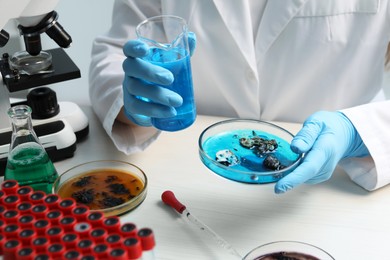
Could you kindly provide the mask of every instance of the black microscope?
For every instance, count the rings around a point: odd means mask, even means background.
[[[1,2],[8,6],[0,6],[0,49],[6,45],[9,39],[9,34],[3,28],[9,20],[14,19],[18,22],[18,29],[24,40],[26,50],[19,51],[15,53],[2,53],[0,59],[0,175],[4,174],[12,134],[10,121],[7,114],[8,109],[12,106],[22,104],[29,105],[32,109],[33,128],[53,162],[72,157],[76,149],[76,143],[88,135],[89,129],[88,118],[76,103],[68,102],[57,102],[56,93],[45,85],[75,79],[81,77],[79,69],[62,48],[69,47],[72,41],[71,37],[58,22],[58,14],[54,9],[58,0],[38,0],[20,1],[6,0]],[[61,47],[48,50],[42,50],[40,36],[44,32]],[[10,98],[10,93],[30,89],[25,100],[11,103]]]

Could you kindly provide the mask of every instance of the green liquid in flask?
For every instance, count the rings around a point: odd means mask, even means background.
[[[35,190],[39,190],[48,194],[52,192],[52,187],[58,176],[57,172],[45,149],[41,144],[33,129],[31,121],[31,107],[24,105],[19,105],[10,108],[8,112],[12,125],[12,134],[10,147],[4,177],[5,180],[16,180],[20,186],[30,186]]]
[[[46,152],[39,144],[32,142],[28,142],[19,145],[11,151],[7,162],[6,173],[6,179],[13,179],[18,181],[20,186],[25,185],[31,186],[35,190],[40,190],[48,193],[52,193],[52,186],[58,175],[58,174]]]

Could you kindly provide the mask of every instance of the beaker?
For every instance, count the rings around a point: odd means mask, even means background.
[[[181,130],[188,127],[195,121],[196,115],[196,108],[194,98],[192,76],[190,60],[190,52],[188,42],[188,29],[186,21],[180,17],[169,15],[162,15],[149,18],[141,23],[136,27],[136,32],[138,39],[149,45],[150,49],[148,55],[142,58],[154,64],[166,68],[173,74],[174,78],[173,83],[167,86],[160,85],[162,87],[167,88],[179,94],[183,99],[183,103],[180,107],[176,107],[177,114],[175,117],[163,118],[152,118],[152,122],[153,126],[161,130],[170,131],[174,131]]]
[[[35,190],[40,190],[47,193],[51,193],[53,184],[57,178],[58,174],[45,149],[40,142],[32,127],[31,114],[32,111],[30,107],[26,105],[18,105],[8,109],[8,114],[11,120],[12,128],[12,134],[7,163],[4,176],[4,180],[12,179],[18,181],[19,185],[22,186],[26,185],[30,186]]]

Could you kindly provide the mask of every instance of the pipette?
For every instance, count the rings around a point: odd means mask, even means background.
[[[168,205],[175,209],[176,211],[182,215],[186,216],[189,221],[194,224],[202,231],[203,231],[213,238],[217,243],[220,246],[226,250],[231,254],[241,259],[244,258],[233,248],[234,247],[216,233],[210,228],[189,212],[186,208],[186,206],[181,203],[176,197],[172,191],[166,190],[168,191],[163,192],[162,196],[161,197],[163,202]]]

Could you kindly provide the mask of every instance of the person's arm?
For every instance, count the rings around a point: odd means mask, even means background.
[[[155,0],[151,1],[135,0],[131,1],[121,0],[116,0],[113,9],[112,26],[108,32],[97,37],[93,43],[89,75],[89,88],[91,104],[95,112],[102,124],[105,130],[119,150],[127,154],[140,151],[144,149],[152,142],[156,139],[159,133],[156,129],[142,127],[134,125],[123,114],[123,96],[122,85],[124,78],[124,73],[122,68],[122,64],[126,57],[123,53],[123,45],[130,39],[135,39],[135,28],[137,24],[148,17],[160,14],[160,1]]]

